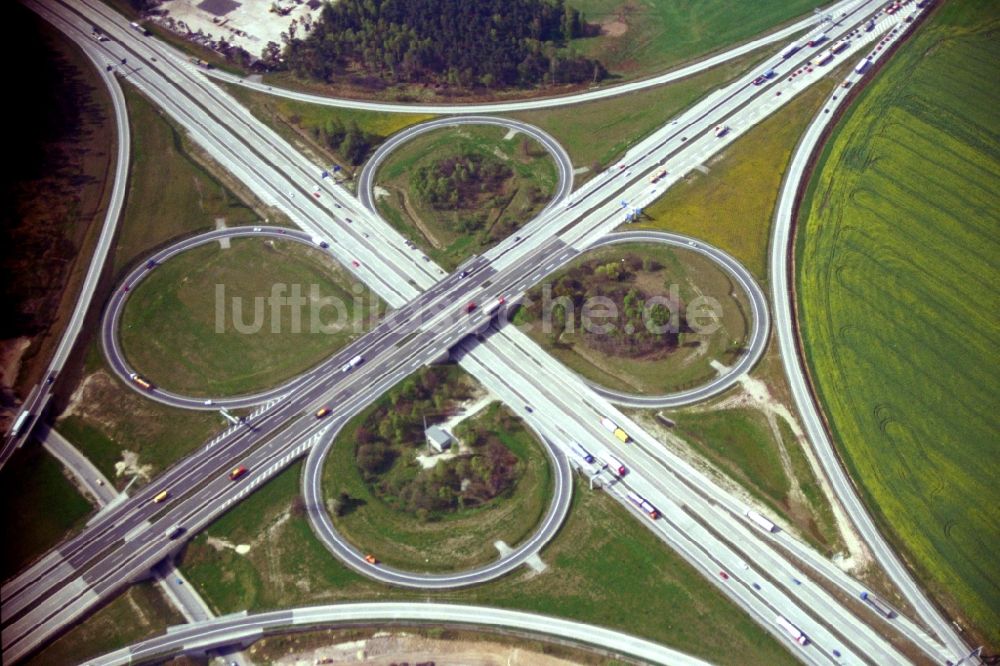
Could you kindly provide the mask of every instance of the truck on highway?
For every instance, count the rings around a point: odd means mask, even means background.
[[[652,174],[649,179],[649,183],[655,183],[667,175],[667,169],[660,169]]]
[[[832,50],[818,56],[812,60],[810,64],[815,67],[825,65],[833,59],[833,55]]]
[[[499,296],[497,300],[493,301],[485,306],[482,311],[485,315],[490,316],[497,312],[502,305],[507,301],[503,296]]]
[[[19,435],[22,428],[30,416],[30,414],[27,410],[23,410],[16,418],[10,432],[10,437],[15,437]]]
[[[798,43],[794,43],[781,52],[781,58],[786,59],[796,53],[801,47]]]
[[[643,497],[632,491],[627,491],[626,496],[631,502],[651,519],[654,520],[658,519],[660,514],[656,508]]]
[[[878,612],[886,618],[893,618],[895,615],[895,610],[878,597],[866,591],[862,591],[859,596],[864,601],[874,608]]]
[[[212,69],[212,65],[207,61],[203,59],[197,58],[193,56],[189,58],[189,61],[198,66],[202,67],[206,69]]]
[[[185,529],[179,524],[175,524],[166,530],[165,535],[167,538],[172,540],[178,538],[184,533]]]
[[[347,372],[359,366],[364,360],[363,356],[357,355],[348,361],[342,368],[342,372]]]
[[[137,22],[130,22],[129,26],[146,37],[149,34],[147,30]]]
[[[161,503],[166,500],[169,496],[169,490],[164,490],[159,493],[153,498],[153,503]]]
[[[870,59],[866,57],[859,62],[854,69],[856,74],[863,74],[869,67],[871,63]]]
[[[612,455],[606,454],[603,459],[609,469],[615,476],[620,477],[624,476],[627,472],[627,468],[622,462]]]
[[[826,41],[828,38],[826,34],[821,34],[814,37],[807,42],[807,46],[814,47]]]
[[[130,378],[133,382],[141,388],[145,390],[150,390],[153,388],[151,383],[136,373],[131,373]]]
[[[748,519],[762,529],[767,532],[771,533],[775,531],[776,527],[774,523],[768,520],[751,508],[745,514]]]
[[[730,129],[728,125],[721,125],[715,127],[714,131],[715,137],[719,138],[727,134]]]
[[[830,53],[835,54],[839,53],[849,46],[851,40],[845,39],[841,39],[834,44],[830,49]]]
[[[809,640],[807,636],[796,626],[779,614],[775,619],[776,624],[789,634],[797,643],[804,646],[808,644]]]
[[[631,440],[627,433],[614,422],[606,417],[601,417],[600,422],[603,428],[612,434],[623,443],[627,443]]]

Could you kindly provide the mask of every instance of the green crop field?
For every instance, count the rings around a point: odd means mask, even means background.
[[[600,59],[612,74],[622,79],[631,79],[664,71],[678,64],[749,40],[799,16],[810,13],[813,8],[827,3],[816,0],[759,0],[755,2],[733,2],[729,0],[573,0],[566,3],[583,12],[587,22],[601,26],[601,36],[575,39],[571,44],[579,53]]]
[[[137,286],[124,307],[120,334],[123,351],[135,370],[159,386],[193,396],[237,395],[272,387],[295,376],[327,358],[370,327],[384,306],[380,299],[357,282],[326,253],[297,242],[234,238],[226,250],[216,243],[196,247],[159,265]],[[301,307],[282,306],[276,316],[267,301],[278,286],[284,296],[301,299]],[[321,308],[315,305],[324,299],[332,299]]]
[[[905,45],[841,123],[826,150],[802,210],[797,277],[802,333],[812,375],[841,451],[868,504],[938,598],[996,648],[1000,643],[1000,512],[995,486],[1000,470],[997,442],[1000,414],[996,408],[1000,342],[997,260],[1000,255],[1000,136],[995,125],[1000,92],[990,76],[1000,58],[1000,16],[991,3],[945,2],[909,44]]]

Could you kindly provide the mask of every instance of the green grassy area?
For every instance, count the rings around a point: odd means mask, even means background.
[[[429,256],[447,270],[452,270],[471,254],[483,252],[533,218],[552,198],[558,179],[555,162],[537,141],[518,134],[507,139],[508,129],[497,126],[483,125],[438,129],[421,135],[403,145],[385,160],[377,174],[376,183],[390,194],[378,200],[378,207],[383,216],[420,247]],[[436,208],[414,191],[411,180],[421,168],[433,168],[438,162],[463,155],[477,155],[487,159],[497,159],[513,172],[496,195],[473,208],[450,210]],[[481,227],[465,231],[463,224],[467,219],[482,217]]]
[[[140,483],[152,478],[229,426],[218,413],[176,409],[148,399],[122,383],[107,367],[99,343],[95,341],[88,349],[84,379],[75,391],[73,404],[59,416],[57,429],[89,458],[107,478],[119,488],[124,487],[138,470]],[[118,464],[124,462],[130,463],[119,473]]]
[[[233,239],[228,250],[215,243],[194,248],[158,266],[131,292],[123,312],[120,334],[123,351],[135,370],[158,386],[193,396],[239,395],[275,386],[317,364],[360,335],[384,309],[384,303],[331,259],[328,253],[293,241]],[[277,285],[286,297],[301,298],[301,307],[285,305],[275,317],[267,301]],[[312,304],[322,299],[333,299],[321,310]]]
[[[875,516],[940,602],[974,628],[977,643],[1000,646],[1000,572],[995,554],[1000,540],[1000,505],[991,499],[1000,469],[996,440],[1000,419],[995,406],[1000,338],[995,316],[1000,304],[995,284],[998,255],[1000,139],[994,122],[1000,91],[981,80],[1000,56],[1000,17],[990,3],[945,2],[890,62],[838,126],[821,159],[802,208],[797,250],[797,279],[803,341],[814,382],[842,456]]]
[[[603,100],[539,110],[513,113],[511,117],[539,126],[558,140],[568,152],[576,168],[587,167],[588,171],[576,176],[576,186],[610,165],[629,148],[716,88],[740,75],[772,52],[774,48],[764,48],[701,73],[669,84]]]
[[[604,494],[588,490],[586,484],[576,483],[570,516],[554,540],[540,554],[550,568],[539,574],[521,570],[494,582],[468,589],[445,592],[407,591],[376,584],[341,566],[313,536],[297,500],[300,466],[295,465],[229,512],[189,545],[180,566],[212,607],[221,613],[353,600],[426,600],[489,605],[549,614],[620,629],[722,664],[790,664],[795,662],[782,643],[774,640],[654,536],[632,514]],[[239,555],[223,542],[252,544],[247,555]]]
[[[0,471],[0,501],[3,507],[3,520],[5,532],[10,536],[3,549],[0,567],[0,579],[4,580],[14,575],[56,544],[71,531],[80,527],[94,509],[65,475],[61,464],[44,450],[38,442],[31,442],[17,451]]]
[[[622,0],[574,0],[567,3],[583,12],[588,23],[600,25],[603,29],[600,36],[573,40],[571,44],[580,54],[599,59],[613,75],[628,80],[664,71],[680,63],[723,50],[767,32],[826,3],[815,0],[766,0],[750,3],[734,3],[727,0],[656,0],[641,2]]]
[[[681,332],[678,346],[666,355],[643,356],[635,358],[608,353],[589,345],[580,332],[565,332],[553,322],[546,332],[545,322],[521,308],[512,320],[535,341],[568,367],[589,379],[613,389],[646,394],[661,394],[698,385],[717,375],[710,362],[716,360],[728,365],[735,361],[737,351],[746,339],[749,323],[749,311],[746,297],[729,276],[710,260],[694,253],[662,246],[625,244],[600,249],[587,253],[547,280],[546,284],[531,290],[529,298],[544,305],[544,286],[557,287],[562,276],[581,264],[595,262],[599,264],[618,261],[627,253],[655,261],[661,268],[650,272],[640,271],[630,282],[649,294],[669,294],[669,285],[676,285],[681,303],[687,305],[700,295],[715,299],[720,305],[719,328],[713,333]]]
[[[494,404],[460,425],[465,434],[455,433],[462,440],[469,441],[471,432],[496,433],[505,447],[517,457],[521,473],[513,489],[477,507],[462,509],[450,514],[443,513],[424,523],[409,513],[393,508],[376,496],[359,471],[355,456],[355,431],[369,418],[370,408],[347,424],[333,446],[324,471],[324,487],[329,499],[345,491],[357,506],[332,519],[340,533],[359,549],[373,554],[388,565],[413,571],[455,571],[485,564],[499,557],[494,541],[501,540],[513,547],[532,535],[548,506],[553,484],[547,458],[533,435],[517,420],[518,427],[501,429],[501,421],[513,416],[503,405]]]
[[[71,663],[79,663],[151,637],[163,634],[168,626],[183,624],[185,619],[168,604],[158,589],[150,582],[134,585],[23,663],[33,666],[61,666]]]
[[[228,226],[259,223],[259,218],[231,189],[232,183],[222,183],[215,174],[210,174],[196,157],[190,141],[145,98],[131,86],[125,85],[124,91],[128,107],[132,141],[131,164],[125,212],[113,250],[113,264],[115,274],[153,249],[181,236],[214,228],[217,219],[224,219]]]
[[[384,138],[415,124],[429,120],[436,116],[428,114],[389,113],[333,107],[290,100],[253,91],[237,85],[223,84],[226,90],[250,110],[253,115],[273,128],[294,146],[343,165],[350,171],[345,158],[316,137],[318,132],[332,123],[338,123],[344,126],[356,125],[362,132]]]
[[[739,260],[760,280],[767,280],[767,255],[773,212],[785,170],[800,136],[835,87],[842,80],[840,76],[831,76],[814,84],[777,112],[754,127],[706,164],[709,174],[694,170],[681,182],[674,185],[644,210],[644,219],[627,227],[665,230],[694,236],[725,250]]]
[[[698,451],[722,467],[729,474],[773,505],[783,504],[791,487],[788,476],[785,472],[766,416],[757,410],[744,409],[677,414],[673,418],[677,424],[676,432]]]

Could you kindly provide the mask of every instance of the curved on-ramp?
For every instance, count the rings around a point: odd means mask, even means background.
[[[372,602],[329,605],[233,616],[173,628],[167,634],[146,640],[86,662],[87,666],[122,666],[160,661],[183,654],[196,654],[237,644],[247,645],[269,634],[279,634],[337,625],[369,623],[411,625],[428,624],[513,630],[542,637],[550,637],[655,664],[686,666],[707,666],[707,662],[636,636],[602,627],[539,614],[480,606],[437,603]]]
[[[241,408],[256,405],[271,399],[275,399],[292,391],[305,373],[277,387],[253,394],[228,397],[199,398],[187,396],[156,386],[154,377],[147,377],[154,385],[152,389],[146,390],[136,384],[131,377],[135,371],[129,364],[121,348],[118,333],[125,304],[137,285],[163,262],[193,248],[226,239],[252,237],[265,237],[294,241],[316,247],[309,235],[301,231],[270,226],[256,227],[243,226],[211,231],[181,240],[155,253],[139,263],[123,280],[110,299],[101,322],[101,335],[102,347],[111,370],[128,386],[145,397],[170,406],[187,409],[215,411],[221,408]]]
[[[374,199],[374,179],[379,167],[390,154],[407,142],[422,134],[439,129],[464,125],[489,125],[503,127],[529,136],[539,142],[555,160],[558,172],[558,184],[552,200],[539,215],[544,214],[570,194],[573,184],[573,169],[572,162],[567,152],[554,137],[537,127],[521,121],[491,116],[476,115],[435,119],[409,127],[392,136],[384,142],[366,162],[358,177],[358,197],[364,207],[377,215]]]
[[[731,255],[703,241],[675,233],[651,231],[630,231],[610,234],[593,243],[588,250],[615,244],[638,242],[652,242],[661,243],[697,253],[707,257],[723,268],[736,282],[748,297],[751,311],[751,329],[744,353],[740,357],[737,363],[709,382],[691,389],[658,396],[647,396],[615,391],[588,381],[588,385],[598,394],[616,404],[641,408],[668,408],[679,407],[701,401],[725,391],[752,369],[766,349],[770,330],[770,318],[766,295],[748,270]]]
[[[306,460],[303,478],[303,492],[310,522],[317,537],[334,556],[351,569],[374,580],[399,587],[422,589],[450,589],[483,583],[500,577],[516,569],[541,550],[556,534],[568,514],[572,492],[572,472],[567,458],[539,433],[535,432],[553,468],[554,490],[549,507],[532,536],[506,554],[486,565],[458,572],[442,573],[421,573],[399,570],[380,563],[373,565],[365,561],[365,555],[353,546],[337,531],[327,510],[322,491],[322,476],[324,463],[342,426],[330,431],[326,439],[311,449]]]

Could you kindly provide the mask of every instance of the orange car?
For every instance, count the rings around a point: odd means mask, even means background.
[[[316,412],[315,416],[319,419],[324,417],[331,413],[331,408],[327,407],[323,407]]]
[[[377,563],[377,559],[371,554],[366,554],[364,558],[367,563],[371,564],[375,564]]]

